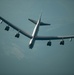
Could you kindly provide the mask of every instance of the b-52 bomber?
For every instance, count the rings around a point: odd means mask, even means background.
[[[38,21],[31,19],[27,19],[30,21],[35,24],[35,25],[32,35],[31,35],[19,28],[8,21],[2,17],[0,17],[0,23],[4,22],[8,25],[5,27],[6,32],[7,30],[8,32],[11,26],[13,28],[17,31],[19,32],[14,36],[18,38],[20,37],[20,33],[24,35],[29,38],[30,38],[29,47],[31,49],[32,49],[36,40],[43,40],[41,41],[46,40],[50,40],[47,42],[47,46],[51,46],[52,42],[51,44],[51,40],[61,40],[60,45],[64,45],[64,39],[68,39],[72,40],[73,37],[74,39],[74,35],[66,36],[39,36],[37,35],[39,30],[39,27],[42,26],[47,26],[52,24],[45,23],[41,21],[41,18],[42,14],[41,14],[38,20]]]

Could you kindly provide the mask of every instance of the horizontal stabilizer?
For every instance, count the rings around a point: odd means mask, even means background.
[[[40,22],[40,26],[51,25],[51,24]]]
[[[41,22],[40,22],[40,26],[50,25],[52,25],[47,23]],[[30,21],[35,24],[37,23],[37,21],[32,19],[27,19]]]
[[[36,21],[31,19],[27,19],[30,21],[35,24],[38,22]]]

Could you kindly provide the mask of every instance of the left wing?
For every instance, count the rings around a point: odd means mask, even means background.
[[[33,37],[26,32],[22,30],[16,26],[12,24],[3,18],[1,16],[0,19],[2,24],[2,21],[6,23],[7,24],[9,24],[7,25],[13,28],[22,34],[28,37],[28,38],[32,38]]]
[[[69,35],[71,36],[46,36],[48,37],[44,36],[36,36],[35,39],[38,40],[56,40],[63,39],[67,39],[74,38],[74,35]]]

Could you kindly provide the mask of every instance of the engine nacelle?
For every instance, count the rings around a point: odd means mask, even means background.
[[[5,28],[6,31],[9,31],[9,28],[11,27],[7,26]]]
[[[0,24],[4,21],[0,20]]]
[[[63,39],[60,43],[60,45],[64,45],[64,41]]]
[[[20,36],[20,34],[18,33],[14,36],[17,38],[21,37]]]
[[[72,39],[72,38],[70,38],[69,40],[71,43]]]
[[[52,42],[51,44],[51,41],[48,41],[47,44],[47,46],[51,46]]]

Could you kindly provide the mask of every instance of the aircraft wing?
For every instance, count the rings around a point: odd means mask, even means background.
[[[37,41],[38,40],[56,40],[63,39],[67,39],[74,38],[74,35],[69,35],[71,36],[46,36],[48,37],[44,36],[39,36],[35,37]]]
[[[7,24],[9,24],[7,25],[13,28],[17,31],[26,36],[29,38],[31,38],[33,37],[26,32],[22,30],[16,26],[12,24],[3,18],[1,16],[0,19],[1,20]]]

